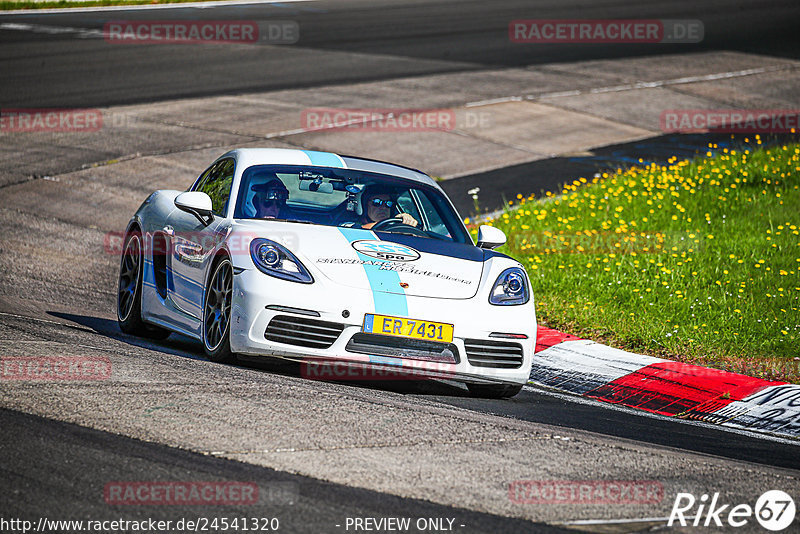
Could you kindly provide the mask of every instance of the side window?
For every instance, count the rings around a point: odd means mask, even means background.
[[[400,212],[407,213],[411,215],[416,219],[421,222],[420,215],[418,211],[417,207],[413,199],[409,190],[406,190],[397,197],[398,208]]]
[[[196,190],[204,192],[211,198],[212,204],[212,210],[215,215],[222,216],[226,208],[230,195],[234,172],[234,160],[230,159],[226,159],[219,162],[207,171],[207,175],[204,175],[198,183]]]
[[[450,237],[450,234],[438,211],[431,201],[423,191],[415,191],[415,195],[419,201],[422,207],[428,228],[426,229],[446,237]]]
[[[216,166],[216,164],[210,167],[203,172],[200,177],[197,181],[195,186],[190,190],[194,191],[200,191],[204,184],[207,182]]]

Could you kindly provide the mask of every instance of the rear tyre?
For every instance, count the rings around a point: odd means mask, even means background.
[[[505,384],[501,385],[489,384],[476,384],[468,383],[467,386],[472,397],[495,399],[511,398],[517,394],[522,390],[523,385],[511,385]]]
[[[230,259],[224,257],[214,264],[205,294],[203,310],[203,325],[202,329],[204,349],[209,359],[215,362],[226,363],[233,361],[234,357],[230,347],[230,318],[233,288],[233,268]]]
[[[171,333],[165,329],[145,323],[141,316],[141,300],[144,263],[144,257],[141,234],[137,229],[127,235],[125,240],[121,259],[117,298],[117,309],[118,325],[124,333],[158,340],[165,339]]]

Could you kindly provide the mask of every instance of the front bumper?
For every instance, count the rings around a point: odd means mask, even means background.
[[[355,352],[347,348],[354,335],[361,333],[364,315],[368,313],[393,314],[377,309],[372,291],[341,287],[326,280],[319,280],[313,284],[297,284],[272,278],[256,270],[246,270],[234,276],[234,294],[231,318],[231,348],[236,353],[279,357],[307,361],[345,362],[352,365],[399,370],[412,376],[426,376],[478,383],[525,384],[529,378],[536,335],[536,325],[533,300],[522,306],[491,306],[480,291],[475,298],[459,300],[406,296],[407,317],[427,321],[450,323],[454,325],[453,344],[458,361],[454,363],[438,359],[426,359],[418,355],[411,357]],[[268,325],[277,316],[295,317],[338,324],[343,328],[330,346],[317,348],[267,340],[265,335]],[[519,344],[522,364],[513,368],[490,367],[471,363],[464,340]],[[528,339],[502,339],[489,336],[493,333],[526,334]],[[285,308],[294,308],[316,312],[320,316],[312,317],[292,312]],[[284,310],[272,309],[267,307],[282,306]]]

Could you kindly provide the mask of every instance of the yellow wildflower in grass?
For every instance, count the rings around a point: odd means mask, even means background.
[[[646,164],[564,184],[562,197],[546,192],[544,200],[516,196],[523,204],[495,221],[508,234],[512,253],[538,257],[524,262],[538,278],[548,278],[548,292],[537,294],[537,304],[555,319],[597,327],[595,310],[607,310],[602,326],[622,336],[647,337],[651,324],[661,324],[664,313],[671,315],[695,332],[690,349],[678,335],[670,339],[676,349],[703,359],[739,347],[763,355],[788,345],[765,345],[765,340],[779,338],[777,325],[762,319],[778,312],[774,302],[784,306],[779,313],[793,325],[800,323],[797,311],[800,287],[776,289],[773,274],[792,280],[800,275],[800,258],[785,257],[792,251],[797,251],[800,219],[789,207],[800,204],[800,147],[790,147],[752,150],[722,149],[712,160],[679,161],[673,156],[664,164]],[[598,305],[580,304],[563,317],[558,317],[557,309],[566,313],[567,307],[556,299],[567,294],[589,297]],[[545,237],[534,246],[512,235],[533,229]],[[748,330],[734,333],[725,319],[735,315]],[[635,322],[622,321],[634,312]]]

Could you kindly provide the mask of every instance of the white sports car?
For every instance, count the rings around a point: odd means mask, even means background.
[[[536,328],[534,304],[527,274],[516,260],[492,250],[507,240],[499,229],[481,225],[476,246],[447,196],[432,178],[417,170],[382,162],[315,151],[279,149],[238,149],[222,155],[184,192],[163,189],[148,196],[126,227],[120,268],[117,313],[123,332],[160,339],[175,331],[200,340],[211,361],[231,361],[236,354],[277,357],[299,361],[454,380],[466,383],[472,395],[498,398],[514,396],[530,376]]]

